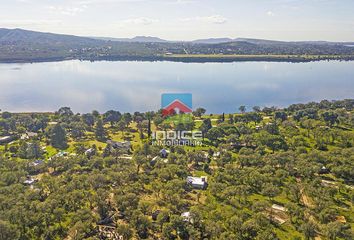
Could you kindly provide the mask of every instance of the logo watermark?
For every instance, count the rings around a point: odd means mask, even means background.
[[[162,94],[161,99],[161,107],[163,116],[169,116],[177,114],[186,113],[192,113],[192,94],[188,93],[165,93],[167,94]]]
[[[202,132],[200,131],[154,131],[152,135],[152,139],[153,139],[152,143],[153,145],[164,146],[200,146],[202,145]]]
[[[163,116],[165,122],[173,125],[172,130],[158,131],[152,132],[152,144],[160,146],[202,146],[202,131],[193,131],[194,123],[192,113],[192,94],[188,93],[168,93],[166,94],[162,94],[161,99],[162,116]]]

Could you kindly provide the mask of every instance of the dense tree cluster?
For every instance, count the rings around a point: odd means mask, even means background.
[[[96,111],[85,114],[74,114],[67,106],[52,114],[14,114],[3,112],[0,119],[0,136],[12,136],[12,141],[0,144],[0,239],[116,239],[120,236],[124,239],[231,239],[249,240],[286,239],[353,239],[354,204],[354,100],[344,100],[292,105],[283,109],[254,107],[250,113],[243,107],[237,114],[205,115],[205,109],[195,110],[192,123],[183,116],[164,117],[160,111],[156,112],[130,114],[111,111],[101,114]],[[161,154],[162,146],[150,146],[149,131],[157,129],[165,131],[180,129],[200,129],[203,134],[203,147],[173,146],[168,148],[168,158]],[[186,181],[188,176],[207,176],[207,189],[196,189]],[[133,149],[114,148],[105,140],[129,141],[133,143]]]

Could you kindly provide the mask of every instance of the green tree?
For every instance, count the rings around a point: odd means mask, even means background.
[[[278,119],[282,121],[285,121],[287,119],[287,115],[285,111],[276,111],[274,115],[274,118],[277,120]]]
[[[199,128],[203,135],[203,140],[205,136],[205,135],[212,127],[211,121],[208,117],[208,119],[204,119],[200,127],[201,128]]]
[[[110,110],[103,114],[103,121],[105,122],[109,122],[111,125],[112,126],[116,123],[121,119],[121,113],[118,111]]]
[[[4,240],[17,239],[19,238],[19,232],[14,225],[11,224],[5,221],[1,220],[0,221],[0,240]]]
[[[309,221],[310,222],[305,222],[305,223],[301,225],[300,229],[303,233],[305,237],[306,240],[313,239],[316,235],[316,228],[317,228],[315,224],[313,222]]]
[[[274,200],[272,199],[280,193],[280,192],[279,188],[273,185],[273,184],[268,183],[264,185],[262,191],[262,195],[264,195],[268,197],[269,197],[270,200]]]
[[[336,123],[338,122],[338,114],[332,111],[327,111],[322,114],[322,117],[326,123],[330,126],[332,126]]]
[[[199,118],[206,113],[206,110],[203,108],[197,108],[193,113],[193,114],[195,117],[199,117]]]
[[[246,111],[246,106],[241,106],[240,105],[239,110],[241,113],[245,113]]]
[[[38,158],[42,157],[42,153],[43,153],[40,145],[38,141],[34,141],[27,144],[27,158],[32,159]]]
[[[87,126],[92,127],[93,127],[95,123],[95,119],[93,115],[94,114],[88,113],[87,114],[83,114],[82,116],[82,120]]]
[[[60,149],[64,149],[67,148],[67,141],[66,132],[64,128],[59,124],[57,124],[52,128],[51,133],[51,145],[56,148]]]
[[[104,141],[106,137],[106,133],[103,125],[103,122],[100,118],[97,122],[95,130],[95,134],[96,138],[100,141]]]

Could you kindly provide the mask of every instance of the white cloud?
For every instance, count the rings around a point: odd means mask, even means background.
[[[144,17],[140,17],[138,18],[134,18],[122,20],[120,23],[125,24],[129,24],[144,25],[148,25],[159,22],[159,20],[157,19],[150,18]]]
[[[276,15],[273,13],[275,12],[270,11],[267,11],[267,15],[271,17]]]
[[[185,22],[196,21],[205,22],[209,23],[218,24],[222,24],[226,22],[227,20],[228,19],[223,16],[219,15],[213,15],[209,16],[201,16],[190,18],[184,18],[179,20]]]
[[[74,16],[85,11],[85,10],[88,6],[84,4],[82,5],[73,7],[55,6],[49,6],[48,9],[53,12],[58,12],[64,15]]]

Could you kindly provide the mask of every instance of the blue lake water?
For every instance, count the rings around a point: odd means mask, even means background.
[[[193,108],[201,106],[214,113],[229,112],[235,112],[240,105],[253,106],[275,106],[282,107],[294,103],[303,103],[311,101],[342,99],[354,97],[354,61],[349,62],[327,61],[304,63],[243,62],[227,63],[187,63],[165,62],[112,62],[102,61],[98,62],[78,61],[72,61],[24,64],[0,64],[0,109],[14,112],[45,111],[54,111],[63,106],[69,106],[76,112],[90,112],[95,109],[101,112],[111,109],[127,112],[156,110],[160,108],[161,93],[193,93]]]

